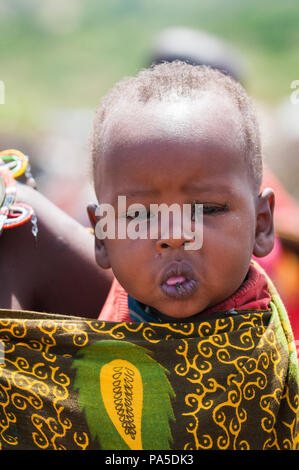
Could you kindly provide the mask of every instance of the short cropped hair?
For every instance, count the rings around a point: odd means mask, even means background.
[[[152,101],[162,101],[171,99],[171,96],[181,97],[198,98],[201,92],[209,90],[219,92],[223,91],[233,100],[240,112],[243,121],[241,125],[244,137],[246,162],[253,179],[254,185],[258,190],[261,184],[263,169],[260,135],[253,103],[240,83],[227,74],[208,66],[196,65],[191,65],[181,61],[176,61],[169,63],[162,63],[143,70],[135,77],[126,78],[117,83],[107,95],[103,98],[100,106],[96,112],[91,139],[91,148],[94,173],[97,162],[103,151],[103,130],[104,124],[109,117],[109,113],[124,101],[128,103],[137,102],[146,104]]]

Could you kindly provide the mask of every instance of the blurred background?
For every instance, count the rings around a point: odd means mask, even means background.
[[[233,66],[240,79],[257,104],[262,128],[265,159],[295,199],[299,200],[298,174],[299,170],[299,106],[290,103],[291,82],[299,78],[299,4],[297,0],[207,0],[84,0],[53,0],[46,2],[35,0],[0,0],[0,79],[5,83],[5,104],[0,105],[0,148],[18,148],[29,155],[40,191],[78,220],[86,223],[85,206],[94,198],[90,181],[88,140],[94,111],[103,96],[113,84],[124,76],[136,74],[140,68],[150,65],[162,35],[171,28],[178,28],[211,35],[234,50],[223,59]],[[205,48],[207,59],[214,54],[212,42],[190,36],[186,41],[188,47],[203,55]],[[185,40],[178,39],[176,47],[180,47]]]
[[[52,0],[47,2],[36,0],[0,0],[0,83],[5,85],[5,104],[0,100],[0,149],[17,148],[29,155],[39,190],[60,207],[80,222],[87,225],[86,204],[96,201],[91,181],[89,138],[94,112],[104,94],[119,80],[125,76],[134,75],[142,68],[163,60],[184,59],[192,63],[204,63],[226,70],[242,83],[254,100],[257,110],[261,129],[264,159],[267,167],[264,184],[272,186],[276,191],[275,225],[277,236],[274,251],[261,261],[274,280],[287,306],[296,336],[299,354],[299,148],[299,101],[299,92],[292,103],[292,83],[299,78],[299,0],[152,0]]]

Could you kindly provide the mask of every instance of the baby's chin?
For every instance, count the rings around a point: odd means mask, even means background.
[[[152,306],[151,308],[153,315],[158,317],[164,321],[175,322],[189,322],[195,319],[204,310],[199,307],[191,306],[184,306],[184,302],[179,302],[180,306],[174,306],[174,305],[166,307],[160,306]]]
[[[171,298],[160,291],[160,289],[157,293],[157,289],[153,288],[152,292],[147,292],[147,296],[139,295],[141,292],[129,292],[131,296],[143,304],[150,307],[152,315],[166,322],[181,322],[192,321],[193,318],[200,315],[204,310],[210,307],[209,299],[203,295],[193,295],[186,297],[182,296],[178,298]]]

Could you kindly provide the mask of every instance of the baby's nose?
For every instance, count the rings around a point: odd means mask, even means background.
[[[179,238],[172,238],[170,237],[166,239],[164,238],[160,239],[156,241],[156,252],[161,253],[168,248],[177,249],[181,248],[183,246],[187,243],[193,241],[192,237],[183,236]]]

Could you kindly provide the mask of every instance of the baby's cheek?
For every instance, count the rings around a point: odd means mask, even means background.
[[[232,221],[227,220],[225,226],[220,227],[216,230],[214,227],[204,232],[203,245],[201,250],[202,260],[207,270],[219,273],[220,277],[225,278],[228,276],[231,279],[235,277],[242,276],[244,271],[248,268],[252,253],[252,235],[249,231],[248,227],[240,226],[238,222],[239,218],[235,217]]]
[[[149,269],[146,251],[138,242],[138,240],[109,240],[107,247],[111,266],[115,276],[123,283],[130,284],[138,284],[138,282],[146,273]]]

